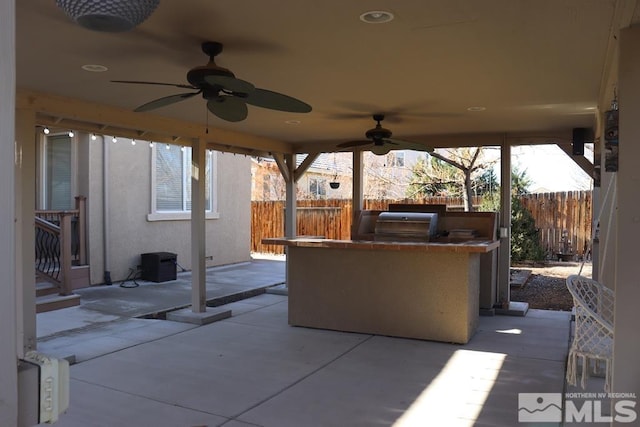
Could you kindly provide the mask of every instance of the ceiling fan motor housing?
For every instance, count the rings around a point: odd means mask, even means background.
[[[214,75],[230,77],[235,77],[235,75],[229,70],[225,68],[217,66],[212,59],[207,65],[196,67],[190,70],[187,74],[187,79],[190,84],[201,89],[206,87],[210,87],[211,85],[205,81],[205,77]],[[218,89],[221,90],[222,86]]]
[[[193,68],[187,74],[187,81],[194,86],[202,89],[208,87],[212,86],[205,81],[205,77],[215,75],[235,78],[235,75],[231,71],[216,64],[214,58],[221,53],[223,49],[223,44],[216,42],[204,42],[201,46],[202,51],[209,56],[209,61],[206,65]]]
[[[375,141],[373,142],[378,142],[378,141],[382,142],[382,140],[390,138],[392,136],[392,132],[378,124],[375,128],[368,130],[365,135],[368,139]]]

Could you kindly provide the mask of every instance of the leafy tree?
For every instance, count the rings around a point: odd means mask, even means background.
[[[511,212],[512,216],[511,221],[511,257],[512,261],[540,261],[544,260],[546,254],[540,243],[539,229],[535,228],[535,221],[530,211],[524,207],[519,196],[514,195],[512,198]]]
[[[530,211],[523,206],[521,199],[522,195],[528,194],[528,189],[532,183],[525,170],[520,171],[516,168],[512,170],[511,183],[511,255],[512,261],[523,261],[527,260],[536,261],[540,261],[544,259],[546,254],[540,243],[539,231],[535,226],[535,221]],[[500,206],[500,189],[495,187],[494,191],[484,195],[481,209],[489,211],[498,211]]]
[[[512,195],[511,200],[511,255],[512,261],[523,261],[527,260],[536,261],[541,261],[545,259],[546,253],[540,243],[540,234],[535,225],[535,221],[531,213],[523,204],[520,196],[528,194],[532,181],[525,170],[520,171],[516,168],[512,171],[511,182],[511,191]]]
[[[531,178],[527,174],[526,170],[521,171],[517,168],[512,168],[511,185],[511,190],[512,196],[518,196],[530,193],[529,192],[529,187],[531,186],[532,182]]]
[[[493,168],[484,170],[473,182],[475,194],[483,196],[498,192],[499,186],[498,182],[497,177]]]

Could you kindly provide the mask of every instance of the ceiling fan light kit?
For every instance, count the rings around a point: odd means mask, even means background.
[[[106,32],[121,32],[131,30],[144,21],[152,14],[159,4],[159,0],[56,0],[56,4],[70,17],[81,26],[90,30]]]

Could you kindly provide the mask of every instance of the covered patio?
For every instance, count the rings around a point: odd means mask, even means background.
[[[385,112],[397,118],[393,131],[424,148],[500,145],[502,152],[502,176],[510,177],[510,147],[519,144],[555,144],[572,153],[574,129],[593,128],[596,157],[596,167],[579,154],[570,154],[584,169],[594,168],[604,188],[615,178],[616,197],[611,217],[602,218],[600,241],[610,243],[594,250],[598,277],[616,293],[613,392],[640,394],[638,322],[637,251],[640,217],[637,193],[640,123],[635,119],[640,109],[639,17],[635,0],[544,2],[459,2],[459,9],[446,2],[410,2],[397,12],[399,27],[374,26],[379,32],[351,28],[343,12],[356,17],[364,11],[340,1],[302,9],[297,2],[288,4],[293,18],[258,2],[221,2],[217,11],[207,1],[171,2],[137,32],[106,36],[79,28],[61,16],[52,1],[35,8],[13,0],[0,4],[0,47],[3,52],[0,115],[0,191],[6,201],[0,212],[0,270],[4,273],[0,294],[0,356],[0,425],[17,425],[19,402],[16,363],[37,346],[34,303],[33,236],[35,161],[34,131],[49,127],[191,146],[196,177],[192,181],[191,252],[193,263],[191,306],[193,313],[206,313],[204,214],[204,150],[274,157],[287,184],[287,237],[295,237],[296,182],[318,153],[335,151],[370,127],[370,114]],[[519,393],[562,392],[570,327],[569,314],[532,311],[525,317],[481,317],[477,332],[465,346],[287,326],[286,297],[268,296],[237,303],[235,317],[96,358],[72,368],[72,404],[60,425],[213,425],[419,425],[426,419],[442,425],[516,425]],[[315,106],[307,121],[253,108],[243,124],[210,123],[201,102],[150,113],[133,113],[132,108],[160,95],[147,87],[114,89],[109,80],[83,74],[77,61],[109,60],[116,71],[112,79],[179,80],[188,68],[203,61],[200,55],[185,54],[194,40],[187,27],[209,38],[228,38],[230,46],[257,48],[250,60],[238,53],[225,56],[238,72],[254,82],[304,99]],[[620,146],[619,173],[597,168],[604,156],[604,114],[615,100],[620,106]],[[510,208],[503,202],[500,220],[499,286],[508,295]],[[354,149],[354,211],[362,201],[362,150]],[[503,179],[503,201],[510,198],[508,179]],[[337,16],[342,23],[335,32],[327,21]],[[297,167],[296,154],[307,154],[307,159]]]

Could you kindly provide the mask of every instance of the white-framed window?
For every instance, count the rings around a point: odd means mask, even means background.
[[[171,144],[154,144],[151,151],[151,212],[148,216],[148,221],[165,220],[189,220],[191,216],[192,195],[191,190],[192,156],[192,151],[190,147],[183,147]],[[205,196],[206,218],[210,219],[219,217],[217,210],[217,193],[216,189],[217,175],[215,167],[217,158],[217,152],[207,150],[205,165]]]
[[[76,185],[76,178],[77,146],[75,139],[65,134],[57,134],[43,135],[40,141],[39,164],[39,173],[40,190],[37,204],[39,209],[56,210],[67,210],[75,208],[74,198]]]
[[[318,198],[325,197],[327,193],[326,192],[326,179],[322,178],[311,177],[309,180],[309,193],[314,196]]]
[[[388,158],[387,165],[391,167],[404,167],[405,163],[405,153],[400,151],[395,151],[397,152],[392,152],[388,154]]]

